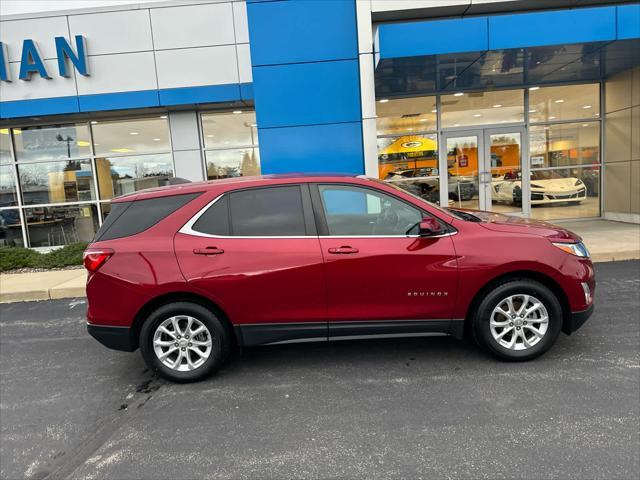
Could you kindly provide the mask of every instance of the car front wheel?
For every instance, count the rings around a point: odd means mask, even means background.
[[[148,367],[163,377],[176,382],[191,382],[204,379],[219,369],[228,355],[230,347],[230,337],[221,321],[209,310],[200,305],[188,302],[176,302],[161,307],[152,313],[142,327],[140,334],[140,347],[142,355]]]
[[[519,279],[506,282],[491,290],[480,303],[473,322],[474,337],[480,345],[499,358],[509,361],[526,361],[540,356],[554,344],[561,330],[562,324],[562,309],[556,296],[545,286],[535,281],[527,279]]]

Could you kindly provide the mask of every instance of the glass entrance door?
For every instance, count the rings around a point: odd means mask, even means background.
[[[483,176],[483,138],[482,131],[458,132],[449,136],[445,136],[442,143],[444,148],[444,165],[441,157],[441,170],[446,176],[445,180],[441,177],[441,205],[472,209],[483,209],[484,201],[484,193],[480,188]]]
[[[440,168],[442,173],[446,173],[446,179],[441,174],[441,204],[460,208],[477,209],[517,215],[525,213],[524,209],[529,207],[527,202],[529,187],[528,182],[523,182],[523,178],[528,178],[528,174],[523,175],[523,151],[524,127],[510,127],[506,128],[488,128],[465,131],[447,132],[443,134],[440,153]]]

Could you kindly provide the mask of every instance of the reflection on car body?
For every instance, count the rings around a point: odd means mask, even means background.
[[[439,202],[439,176],[438,169],[427,167],[421,168],[398,170],[391,172],[386,176],[385,180],[395,184],[434,203]],[[461,201],[471,200],[477,194],[476,183],[473,176],[461,176],[448,173],[448,192],[449,199],[454,201],[463,200]]]

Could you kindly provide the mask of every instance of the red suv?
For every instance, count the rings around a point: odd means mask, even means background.
[[[112,200],[110,213],[85,254],[84,263],[89,272],[87,284],[89,333],[109,348],[132,352],[139,347],[149,368],[174,381],[200,380],[221,367],[233,344],[242,346],[389,336],[472,335],[481,346],[504,360],[531,360],[549,349],[561,331],[569,334],[581,326],[593,312],[594,270],[587,251],[577,235],[546,223],[484,212],[440,208],[387,183],[359,177],[294,175],[238,178],[146,190]]]

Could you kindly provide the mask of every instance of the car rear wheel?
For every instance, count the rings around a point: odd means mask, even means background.
[[[148,367],[165,378],[177,382],[191,382],[204,379],[219,369],[228,355],[230,348],[230,337],[224,325],[211,311],[200,305],[188,302],[176,302],[161,307],[152,313],[142,327],[140,334],[140,347],[142,355]]]
[[[554,344],[561,330],[562,324],[562,309],[556,296],[546,287],[538,282],[527,279],[519,279],[506,282],[491,290],[480,303],[473,322],[474,337],[479,344],[494,355],[506,361],[526,361],[540,356]]]

